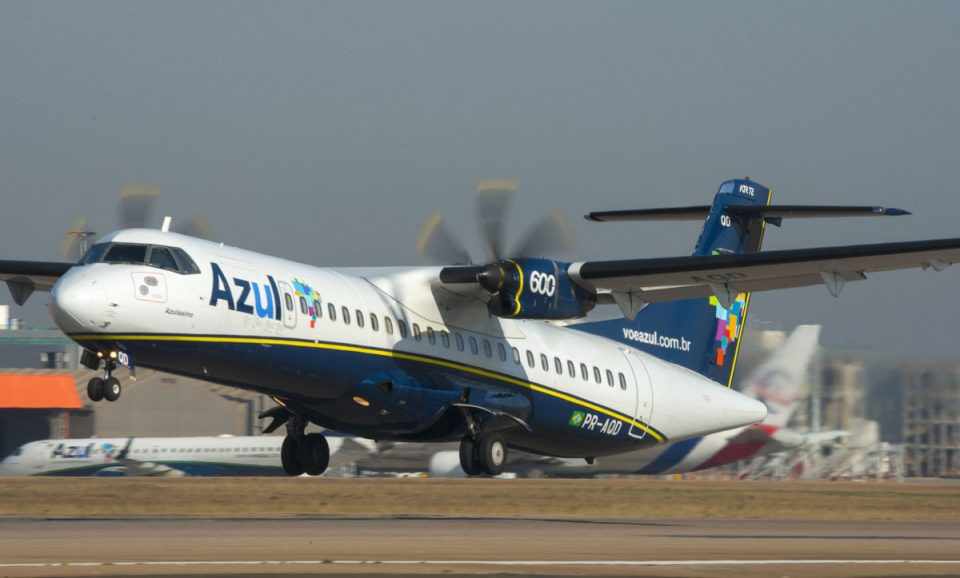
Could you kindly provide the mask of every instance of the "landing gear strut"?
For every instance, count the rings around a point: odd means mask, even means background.
[[[122,388],[119,380],[111,375],[116,367],[116,362],[109,358],[105,363],[104,378],[94,377],[89,380],[87,386],[87,394],[89,399],[95,403],[104,399],[111,402],[116,401],[120,396],[122,392]]]
[[[468,476],[475,476],[485,474],[495,476],[502,473],[507,459],[508,451],[502,436],[498,433],[480,434],[476,439],[468,437],[462,438],[460,446],[460,459],[461,467]]]
[[[329,446],[325,436],[319,433],[305,434],[306,421],[301,417],[294,415],[287,423],[287,434],[284,439],[281,449],[281,460],[284,471],[291,476],[298,476],[304,473],[311,475],[318,475],[323,474],[329,465],[330,453]]]

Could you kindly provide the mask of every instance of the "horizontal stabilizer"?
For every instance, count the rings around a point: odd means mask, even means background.
[[[724,207],[724,213],[734,218],[749,219],[762,218],[770,220],[788,218],[867,217],[909,215],[909,212],[901,209],[872,206],[789,205],[746,205],[732,204]],[[605,211],[591,212],[584,216],[587,220],[599,222],[628,221],[700,221],[707,217],[711,209],[710,204],[684,207]]]

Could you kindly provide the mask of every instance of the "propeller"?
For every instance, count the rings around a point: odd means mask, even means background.
[[[117,206],[117,222],[115,228],[120,229],[149,227],[154,221],[153,210],[159,196],[159,186],[139,183],[128,183],[121,188],[119,202]],[[60,253],[64,258],[75,261],[85,254],[90,238],[97,234],[89,229],[87,217],[79,216],[74,219],[61,242]],[[208,219],[202,215],[197,215],[187,220],[181,225],[176,225],[175,230],[182,234],[207,239],[212,238],[212,228]]]
[[[138,183],[132,183],[124,186],[120,193],[120,202],[118,206],[118,220],[119,228],[145,228],[151,220],[152,209],[159,195],[159,187]]]
[[[212,237],[212,227],[207,217],[203,215],[196,215],[190,219],[183,225],[174,224],[174,230],[179,233],[190,236],[210,240]]]
[[[534,257],[562,257],[571,255],[574,245],[574,234],[572,226],[559,209],[553,211],[528,231],[516,248],[508,253],[504,249],[504,235],[505,225],[517,185],[515,180],[489,180],[478,183],[476,204],[477,220],[490,265],[476,267],[473,273],[463,271],[467,275],[473,275],[482,270],[489,270],[487,276],[497,276],[494,270],[497,262],[509,257],[519,258]],[[418,237],[417,248],[420,255],[433,263],[443,265],[468,265],[474,262],[463,244],[447,227],[441,216],[435,211],[422,226]]]
[[[76,261],[85,254],[90,238],[97,234],[89,230],[89,226],[85,217],[80,216],[74,219],[71,225],[65,233],[61,243],[60,252],[61,256],[72,261]]]

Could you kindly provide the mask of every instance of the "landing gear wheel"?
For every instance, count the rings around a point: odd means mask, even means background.
[[[122,392],[121,384],[117,378],[109,377],[103,384],[103,398],[110,402],[116,401],[120,396]]]
[[[305,472],[310,475],[320,475],[324,473],[329,464],[330,454],[328,442],[322,434],[316,433],[312,433],[303,437],[299,442],[297,453],[297,457]]]
[[[100,401],[104,398],[105,392],[105,384],[103,379],[96,377],[89,379],[87,386],[87,394],[89,399],[94,402]]]
[[[459,454],[461,467],[465,474],[469,476],[473,476],[482,475],[485,471],[478,460],[476,443],[470,438],[466,437],[461,440]]]
[[[492,476],[496,476],[502,473],[507,459],[507,447],[502,437],[498,434],[489,434],[480,438],[477,444],[476,454],[479,462],[486,473]]]
[[[286,435],[281,447],[281,458],[282,466],[286,474],[290,476],[298,476],[304,473],[304,469],[298,458],[298,451],[299,441],[297,437]]]

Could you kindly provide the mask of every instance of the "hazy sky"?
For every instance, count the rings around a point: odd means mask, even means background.
[[[579,217],[588,210],[706,203],[722,180],[747,174],[775,188],[775,202],[878,204],[914,210],[914,216],[882,220],[789,222],[767,235],[767,249],[959,236],[960,99],[958,74],[960,2],[649,3],[633,2],[187,2],[5,2],[0,9],[0,258],[53,259],[71,218],[86,214],[99,232],[112,228],[119,188],[128,181],[152,182],[162,189],[161,215],[205,214],[223,241],[320,265],[415,264],[417,228],[429,212],[439,208],[477,249],[472,187],[479,177],[517,177],[521,188],[511,227],[514,237],[549,208],[563,207],[577,224],[579,258],[667,257],[691,252],[698,224],[589,224]],[[822,321],[826,345],[894,352],[953,355],[960,270],[890,273],[847,287],[839,300],[820,287],[756,295],[751,316],[776,326]],[[45,323],[41,297],[23,315]]]

